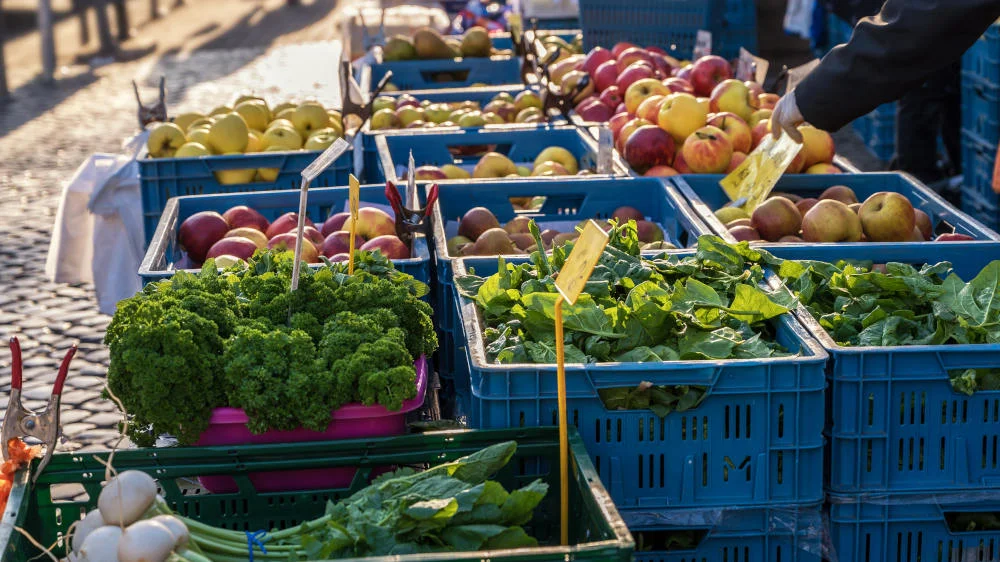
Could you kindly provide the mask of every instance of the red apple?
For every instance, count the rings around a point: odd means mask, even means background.
[[[688,81],[677,77],[670,77],[663,80],[663,84],[672,92],[682,92],[694,95],[694,88]]]
[[[321,229],[321,233],[326,236],[335,231],[342,230],[342,226],[350,215],[350,212],[342,212],[331,215],[324,223]]]
[[[612,52],[599,46],[597,46],[590,51],[583,60],[580,69],[588,73],[593,79],[595,76],[595,72],[602,63],[615,60],[616,57],[612,54]]]
[[[341,262],[345,262],[349,261],[350,257],[348,253],[340,253],[329,257],[329,260],[334,263]]]
[[[725,172],[726,174],[730,173],[736,169],[746,158],[748,154],[741,152],[733,152],[730,163]]]
[[[652,167],[645,172],[642,176],[651,177],[666,177],[671,176],[678,175],[678,171],[673,168],[669,166],[662,165],[658,165]]]
[[[229,225],[222,215],[213,211],[202,211],[190,216],[182,222],[178,232],[178,242],[193,262],[200,263],[204,261],[211,246],[223,238],[230,229]]]
[[[752,142],[752,136],[750,127],[738,116],[732,113],[726,112],[713,114],[706,124],[717,127],[723,131],[728,137],[733,146],[733,150],[737,152],[750,153]]]
[[[748,89],[751,100],[751,104],[755,106],[759,106],[759,96],[765,93],[762,85],[756,82],[751,80],[744,81],[744,83]]]
[[[717,55],[708,55],[702,57],[695,61],[692,68],[690,81],[695,89],[695,94],[700,97],[707,97],[711,95],[713,88],[724,80],[732,78],[732,68],[727,60]]]
[[[269,221],[257,211],[246,206],[240,206],[232,207],[223,214],[223,217],[229,225],[231,229],[246,227],[253,228],[265,233],[269,225]]]
[[[679,69],[674,73],[675,77],[682,79],[690,83],[691,81],[691,76],[693,69],[693,65],[689,64]]]
[[[805,156],[804,152],[800,150],[796,156],[789,165],[785,173],[788,174],[797,174],[802,172],[804,168]]]
[[[576,108],[576,112],[584,121],[591,122],[597,122],[602,123],[606,122],[612,117],[613,113],[611,108],[595,98],[589,104],[584,103]]]
[[[770,134],[770,120],[766,119],[760,122],[751,129],[751,141],[752,148],[756,148],[764,137]]]
[[[611,86],[615,85],[619,77],[619,72],[615,61],[609,60],[599,65],[592,75],[596,90],[603,92]]]
[[[626,92],[629,86],[641,79],[652,78],[654,74],[651,66],[647,62],[640,61],[633,64],[623,70],[618,76],[616,84],[621,92]]]
[[[663,79],[671,76],[673,67],[667,59],[667,58],[659,54],[650,53],[650,55],[654,64],[654,70],[657,77]]]
[[[675,147],[673,138],[665,131],[654,125],[644,125],[636,129],[629,137],[625,143],[624,158],[636,172],[642,173],[655,166],[667,166],[674,161]]]
[[[447,176],[442,170],[436,166],[428,165],[418,166],[414,172],[414,178],[421,181],[444,180],[449,178]]]
[[[769,109],[773,110],[776,104],[780,98],[777,94],[771,93],[763,93],[758,95],[758,105],[759,109]]]
[[[975,240],[974,238],[968,235],[960,233],[945,233],[938,236],[935,240],[937,242],[965,241]]]
[[[324,240],[324,237],[319,230],[312,226],[306,225],[303,232],[303,236],[318,246],[322,244]]]
[[[647,62],[651,68],[655,68],[655,64],[651,55],[643,49],[638,47],[630,47],[616,57],[616,61],[619,71],[621,72],[633,63],[641,61]]]
[[[410,258],[410,250],[396,235],[383,235],[373,238],[362,245],[361,249],[367,251],[373,251],[377,250],[390,259],[406,259]]]
[[[623,94],[616,84],[612,84],[602,91],[599,97],[599,100],[610,108],[614,108],[624,101]]]
[[[660,108],[666,96],[661,95],[656,95],[654,94],[647,97],[640,103],[635,112],[636,117],[642,118],[654,123],[657,122]]]
[[[362,207],[358,213],[358,224],[355,232],[370,240],[382,235],[395,234],[396,230],[395,226],[395,222],[392,217],[380,209],[372,207]],[[345,230],[350,231],[353,220],[349,217],[345,222],[342,228]]]
[[[634,47],[638,47],[634,44],[629,42],[620,42],[615,44],[612,48],[612,55],[616,58],[623,52],[628,49]]]
[[[724,132],[714,126],[706,126],[697,130],[685,140],[682,150],[686,164],[694,173],[722,173],[728,168],[733,152],[732,144]]]
[[[624,102],[622,102],[616,107],[615,111],[616,115],[618,113],[628,113]],[[634,115],[629,114],[630,117],[634,117]]]
[[[632,118],[620,129],[619,134],[615,142],[615,147],[620,153],[624,154],[625,150],[625,145],[630,135],[637,129],[643,126],[654,124],[641,118]]]
[[[277,235],[271,238],[268,244],[268,248],[280,251],[287,251],[294,252],[297,239],[295,232],[286,232]],[[303,238],[302,245],[302,251],[300,256],[300,260],[306,263],[315,263],[318,259],[319,253],[314,244],[307,239]]]
[[[206,255],[206,259],[213,258],[228,254],[246,260],[253,256],[254,252],[258,249],[257,245],[254,241],[244,237],[235,236],[224,238],[212,245]]]
[[[350,248],[350,232],[341,230],[332,233],[327,236],[322,243],[322,255],[330,257],[340,253],[348,253]],[[365,241],[360,235],[356,235],[355,240],[355,248],[361,248]]]
[[[627,113],[618,113],[612,116],[608,122],[608,126],[611,131],[614,138],[617,138],[622,128],[631,118]]]
[[[694,172],[687,166],[683,156],[682,150],[677,150],[674,161],[672,166],[680,175],[686,174],[690,174]]]
[[[277,219],[271,223],[265,234],[270,239],[274,238],[276,235],[288,232],[293,232],[297,229],[298,223],[298,214],[294,212],[289,212],[282,215]],[[315,227],[314,223],[306,216],[305,224],[309,226]]]

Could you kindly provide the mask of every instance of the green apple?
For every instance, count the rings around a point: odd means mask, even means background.
[[[187,126],[186,130],[189,131],[193,129],[203,127],[207,127],[211,126],[214,122],[216,118],[210,117],[203,117],[193,121]]]
[[[535,107],[528,107],[519,111],[515,118],[515,122],[522,123],[529,122],[529,119],[536,119],[540,120],[543,116],[542,109]]]
[[[394,109],[385,108],[376,112],[372,115],[370,125],[372,130],[397,128],[401,126],[399,119]]]
[[[269,151],[273,148],[284,150],[297,150],[303,147],[303,141],[301,136],[294,129],[281,126],[270,129],[264,133],[262,139],[265,151]]]
[[[486,124],[503,124],[507,122],[499,115],[492,112],[488,112],[481,115]]]
[[[269,123],[265,130],[269,130],[272,128],[283,127],[295,130],[294,124],[290,120],[282,118],[278,118],[280,119],[275,119]]]
[[[378,96],[372,103],[372,109],[373,113],[386,108],[394,110],[396,109],[396,98],[389,96]]]
[[[187,139],[188,143],[198,143],[210,150],[209,135],[209,128],[207,127],[202,127],[196,128],[188,132]]]
[[[517,166],[517,175],[519,176],[526,177],[531,175],[531,170],[528,168],[524,166]]]
[[[561,164],[569,173],[569,175],[575,175],[579,170],[578,162],[571,152],[562,147],[554,146],[544,149],[536,158],[533,165],[537,168],[541,164],[547,161],[552,161]]]
[[[291,123],[291,116],[295,113],[295,108],[286,108],[279,112],[273,113],[273,119],[282,119],[287,120]]]
[[[211,155],[211,152],[202,144],[195,142],[187,142],[177,149],[174,155],[176,158],[206,156]]]
[[[267,126],[271,118],[270,113],[267,107],[262,101],[256,100],[242,102],[235,107],[234,111],[242,116],[248,127],[252,129],[264,130]]]
[[[461,116],[457,122],[459,126],[464,128],[475,127],[480,127],[485,125],[487,122],[480,111],[473,111]]]
[[[158,123],[152,130],[147,140],[147,148],[150,156],[154,158],[172,157],[176,151],[178,149],[187,142],[184,131],[174,123]]]
[[[280,113],[284,111],[289,109],[294,110],[299,104],[295,102],[289,102],[283,102],[277,105],[271,109],[271,113],[276,116]]]
[[[533,91],[529,90],[524,90],[517,95],[514,99],[514,104],[515,108],[518,113],[530,107],[538,108],[540,111],[543,106],[539,95]]]
[[[248,101],[258,101],[266,105],[266,101],[261,97],[254,94],[242,94],[236,98],[233,104],[234,107],[239,104]]]
[[[432,104],[425,109],[425,120],[428,120],[434,123],[442,123],[448,120],[452,112],[451,108],[446,104]]]
[[[205,119],[205,116],[199,113],[184,113],[174,118],[173,122],[181,128],[182,130],[187,131],[191,128],[191,124],[201,119]]]
[[[220,154],[241,153],[245,151],[248,143],[249,128],[243,118],[238,113],[229,113],[219,117],[209,130],[209,144],[213,151]]]
[[[508,157],[496,152],[489,152],[482,157],[477,163],[474,168],[472,176],[475,178],[501,178],[513,174],[517,174],[517,167]]]
[[[407,126],[416,121],[423,121],[425,116],[424,113],[424,109],[420,107],[406,106],[396,110],[396,114],[399,121],[404,127]]]
[[[468,171],[453,164],[447,164],[439,168],[446,175],[448,179],[467,179],[471,177],[471,175]]]
[[[515,97],[508,92],[501,92],[496,95],[491,101],[503,101],[513,103],[515,103]]]
[[[315,131],[307,140],[304,146],[305,150],[324,150],[334,143],[337,139],[341,137],[335,129],[331,128],[326,128]]]
[[[330,119],[324,107],[315,103],[306,102],[296,108],[292,114],[290,119],[298,132],[303,137],[308,137],[311,132],[321,129],[326,128]]]

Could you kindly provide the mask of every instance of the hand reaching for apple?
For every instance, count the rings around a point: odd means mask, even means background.
[[[771,117],[771,134],[776,141],[780,136],[782,131],[786,131],[792,139],[799,143],[803,143],[803,138],[797,127],[803,123],[804,119],[797,106],[793,89],[793,91],[786,94],[779,100],[775,107]]]

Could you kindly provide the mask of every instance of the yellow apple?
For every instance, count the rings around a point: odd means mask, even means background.
[[[343,125],[339,121],[335,121],[331,120],[327,128],[333,130],[336,134],[338,138],[344,136],[344,130]]]
[[[304,148],[307,150],[324,150],[333,144],[340,136],[334,128],[325,128],[314,131],[309,137],[305,143]]]
[[[291,121],[301,136],[306,137],[312,132],[326,127],[330,119],[324,108],[318,104],[304,103],[295,109],[291,116]]]
[[[212,154],[207,147],[197,142],[191,142],[189,141],[177,149],[174,156],[178,158],[189,157],[207,156]]]
[[[291,108],[289,109],[285,109],[278,113],[274,113],[273,116],[276,120],[279,119],[287,120],[291,123],[291,116],[295,113],[295,108]]]
[[[294,124],[288,119],[280,118],[282,119],[276,119],[270,122],[264,130],[266,131],[278,127],[283,127],[295,130]]]
[[[243,184],[252,182],[256,173],[256,169],[243,169],[225,170],[214,172],[216,179],[220,184],[227,185],[232,185]],[[242,152],[232,152],[225,155],[240,154]]]
[[[266,101],[262,97],[252,94],[242,94],[234,101],[233,105],[234,107],[244,102],[251,101],[258,101],[266,105]]]
[[[702,105],[706,113],[711,113],[711,107],[710,98],[703,97],[699,97],[695,99],[697,99],[698,103]]]
[[[448,164],[440,167],[441,171],[446,175],[448,179],[467,179],[471,177],[470,173],[464,169],[452,164]]]
[[[188,125],[186,129],[187,131],[191,131],[192,129],[204,127],[210,127],[214,123],[215,119],[212,117],[204,117],[195,120]]]
[[[801,151],[804,155],[805,161],[803,165],[804,169],[809,168],[816,164],[825,163],[832,163],[835,152],[835,145],[832,136],[827,132],[810,125],[800,125],[797,130],[802,134],[803,142],[803,146]]]
[[[531,176],[558,176],[569,175],[567,169],[561,164],[551,160],[549,160],[536,165],[531,172]]]
[[[154,158],[173,157],[176,150],[186,143],[186,138],[183,130],[177,124],[167,122],[165,123],[158,123],[151,131],[147,141],[147,148],[150,156]]]
[[[245,151],[247,153],[253,153],[260,152],[264,147],[261,134],[251,129],[248,134],[248,142]]]
[[[263,102],[257,101],[245,101],[236,106],[234,111],[242,116],[249,128],[262,130],[267,127],[270,117],[270,113],[267,107]]]
[[[541,164],[548,161],[552,161],[560,164],[568,171],[570,175],[575,175],[579,170],[579,166],[577,160],[570,151],[562,147],[553,146],[545,149],[538,155],[534,161],[533,166],[537,167]]]
[[[280,172],[280,168],[260,168],[256,170],[259,181],[275,182]],[[265,148],[263,152],[273,152],[285,151],[289,150],[280,146],[270,146],[272,147]]]
[[[337,110],[329,109],[326,111],[329,117],[331,123],[337,123],[343,129],[343,120],[341,112]]]
[[[676,143],[682,143],[692,132],[706,125],[708,112],[706,106],[702,104],[691,94],[678,92],[667,96],[662,105],[658,117],[658,125],[674,138]]]
[[[475,178],[500,178],[517,173],[517,166],[507,157],[499,153],[493,152],[489,152],[482,157],[475,166],[472,175]]]
[[[636,81],[629,85],[624,95],[624,103],[629,114],[636,114],[636,110],[643,101],[651,96],[658,95],[664,96],[671,92],[660,80],[652,78],[645,78]]]
[[[209,144],[213,151],[220,154],[241,153],[245,151],[248,141],[249,129],[246,123],[238,113],[228,113],[218,118],[209,130]]]
[[[756,126],[760,122],[769,120],[771,116],[773,111],[770,109],[759,109],[752,114],[747,124],[752,128]]]
[[[284,111],[289,109],[294,110],[299,104],[295,102],[283,102],[271,108],[271,113],[276,116]]]
[[[197,128],[189,131],[187,135],[187,141],[190,143],[197,143],[204,146],[211,151],[209,140],[209,127],[203,127],[201,128]]]
[[[228,106],[223,105],[215,108],[209,113],[209,117],[210,116],[224,115],[232,112],[234,110]]]
[[[281,126],[268,129],[264,134],[262,140],[265,150],[269,150],[274,147],[278,147],[283,150],[297,150],[302,148],[303,144],[302,138],[294,129],[286,127]]]
[[[204,118],[205,116],[199,113],[184,113],[174,118],[173,122],[185,131],[189,130],[194,122]]]

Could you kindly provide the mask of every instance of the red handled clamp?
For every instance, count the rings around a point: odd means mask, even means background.
[[[35,480],[51,460],[60,431],[59,421],[61,396],[70,363],[77,350],[76,344],[68,351],[62,361],[48,402],[44,410],[36,412],[25,407],[21,401],[23,377],[21,349],[17,337],[12,337],[9,342],[12,358],[11,394],[0,432],[3,458],[8,459],[7,443],[14,438],[33,437],[45,444],[46,450],[35,474]]]
[[[413,233],[420,232],[427,234],[427,228],[433,207],[438,197],[438,184],[432,184],[429,189],[425,206],[417,209],[410,209],[405,207],[397,188],[391,181],[387,181],[385,194],[395,214],[397,236],[412,250]],[[429,219],[425,222],[424,218]]]

